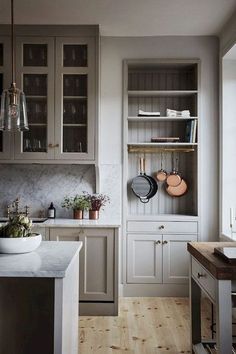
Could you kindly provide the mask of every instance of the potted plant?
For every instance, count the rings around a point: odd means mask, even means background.
[[[61,205],[64,208],[73,210],[73,213],[74,219],[83,219],[83,214],[84,210],[89,210],[90,206],[90,204],[86,197],[83,195],[75,195],[75,197],[70,197],[66,196],[64,199],[64,200]]]
[[[90,204],[89,213],[89,219],[98,219],[99,217],[99,212],[101,208],[105,206],[109,201],[110,203],[110,199],[107,195],[101,194],[91,194],[85,193],[85,197],[89,203]]]
[[[18,214],[10,217],[8,222],[4,225],[0,225],[0,253],[25,253],[33,251],[40,245],[42,238],[41,234],[37,234],[32,232],[32,221],[28,217],[21,214]]]

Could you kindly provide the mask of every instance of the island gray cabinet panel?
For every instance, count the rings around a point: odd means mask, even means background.
[[[50,240],[59,241],[83,241],[83,247],[80,254],[80,301],[105,301],[103,302],[114,301],[115,291],[114,292],[115,272],[115,230],[108,228],[50,228]]]

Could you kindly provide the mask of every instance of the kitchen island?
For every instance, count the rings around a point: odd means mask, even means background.
[[[20,354],[78,354],[78,307],[79,285],[79,253],[82,247],[82,242],[48,242],[46,241],[41,243],[40,247],[35,251],[30,253],[13,255],[0,254],[0,343],[1,353],[7,354],[11,354],[15,353]]]
[[[232,289],[235,293],[236,269],[236,264],[230,264],[220,257],[214,254],[214,248],[221,247],[235,247],[235,242],[192,242],[188,244],[188,250],[191,256],[190,261],[190,304],[191,326],[191,340],[193,352],[197,354],[209,353],[207,347],[211,348],[214,344],[213,340],[207,340],[203,341],[201,335],[201,291],[203,291],[210,301],[215,305],[216,311],[216,345],[218,354],[232,354]]]

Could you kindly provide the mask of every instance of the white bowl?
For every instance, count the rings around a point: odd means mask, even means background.
[[[40,244],[42,240],[42,238],[41,234],[36,234],[29,237],[6,238],[0,238],[0,253],[15,254],[22,253],[26,253],[34,251]]]

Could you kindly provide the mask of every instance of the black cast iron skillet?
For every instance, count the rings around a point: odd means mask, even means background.
[[[154,178],[150,176],[147,176],[145,172],[145,160],[144,158],[140,158],[140,174],[133,179],[132,181],[131,188],[134,194],[139,198],[142,203],[146,203],[150,201],[148,200],[153,197],[157,192],[158,188],[158,186]]]

